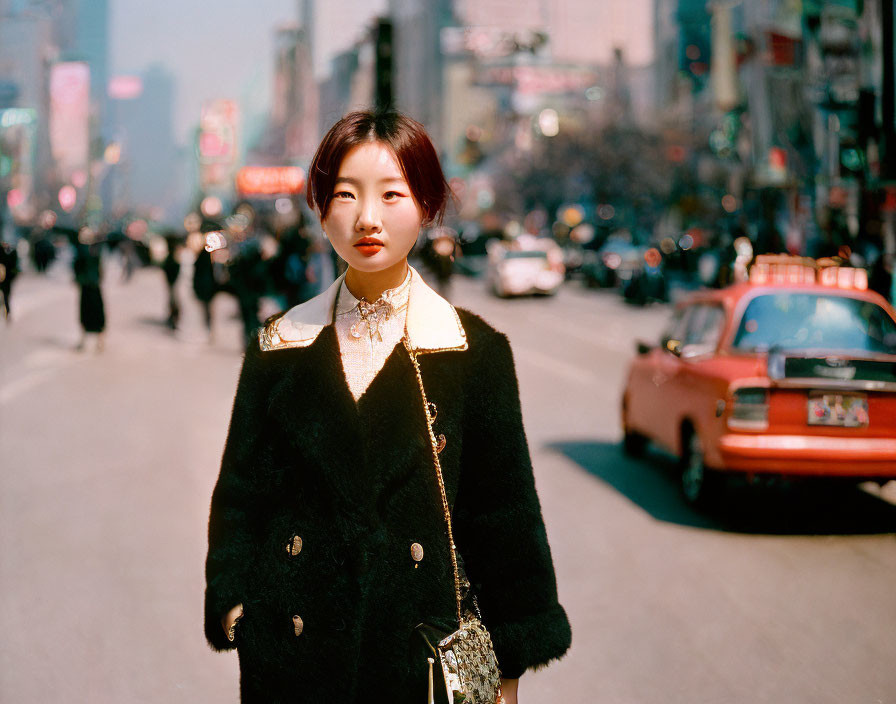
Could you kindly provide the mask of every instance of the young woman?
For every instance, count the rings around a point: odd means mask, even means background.
[[[381,702],[423,704],[427,700],[426,663],[412,660],[410,643],[417,624],[436,621],[450,623],[455,613],[455,582],[434,452],[440,461],[458,556],[475,593],[498,660],[506,703],[516,704],[517,679],[527,670],[564,655],[571,640],[569,622],[557,599],[555,578],[522,423],[516,376],[508,340],[474,314],[452,306],[429,288],[406,260],[423,226],[441,220],[448,192],[435,150],[421,125],[397,113],[354,112],[341,119],[324,138],[309,168],[308,201],[319,212],[324,232],[349,268],[325,293],[270,319],[245,354],[218,481],[211,500],[204,632],[215,650],[239,649],[242,702]],[[425,410],[412,355],[417,358],[430,412]]]

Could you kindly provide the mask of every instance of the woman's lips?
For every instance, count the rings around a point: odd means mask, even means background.
[[[374,255],[380,251],[383,248],[384,244],[381,240],[370,237],[365,237],[358,240],[353,246],[363,255],[369,257]]]

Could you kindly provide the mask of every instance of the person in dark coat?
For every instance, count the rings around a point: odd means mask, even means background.
[[[82,335],[77,350],[83,350],[86,344],[87,336],[91,334],[96,335],[96,351],[101,352],[104,346],[104,332],[106,323],[104,305],[101,288],[101,243],[93,232],[84,227],[78,239],[73,264],[75,279],[80,291],[79,318],[82,329]]]
[[[9,322],[11,315],[10,301],[12,284],[19,272],[18,259],[18,254],[16,248],[12,244],[5,242],[0,242],[0,296],[3,300],[5,319]]]
[[[476,596],[497,657],[505,702],[517,704],[517,683],[523,672],[564,656],[571,642],[570,622],[558,600],[555,576],[525,435],[512,353],[507,338],[473,313],[451,305],[428,286],[406,261],[421,226],[442,219],[447,190],[436,153],[421,125],[396,113],[347,114],[326,135],[309,169],[308,203],[321,214],[324,231],[349,268],[324,293],[269,320],[246,349],[218,479],[211,500],[206,567],[205,634],[213,649],[239,651],[241,702],[319,702],[420,704],[427,695],[427,663],[412,655],[411,639],[418,623],[446,623],[457,629],[454,574],[434,456],[439,458],[458,558]],[[411,353],[416,356],[430,409],[425,410]]]
[[[423,254],[424,260],[435,278],[438,292],[446,299],[450,299],[451,289],[451,282],[456,258],[460,251],[454,232],[444,228],[437,228],[427,239]]]
[[[266,278],[266,269],[257,240],[253,238],[244,242],[238,247],[233,248],[235,253],[228,262],[228,275],[231,289],[237,301],[243,325],[246,341],[256,334],[259,326],[259,312],[260,300],[265,288]]]
[[[180,308],[176,290],[176,283],[180,272],[181,266],[178,256],[180,247],[175,233],[169,232],[165,237],[167,251],[162,266],[166,281],[168,292],[168,317],[165,324],[172,330],[176,330],[179,322]]]
[[[218,285],[214,273],[214,266],[211,254],[207,249],[201,248],[197,254],[194,262],[193,283],[193,290],[203,310],[203,316],[208,335],[209,341],[213,341],[213,328],[212,301],[218,290]]]

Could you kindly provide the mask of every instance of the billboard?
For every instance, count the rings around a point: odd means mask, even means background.
[[[563,95],[582,92],[589,87],[595,85],[598,78],[594,71],[584,67],[552,64],[543,65],[479,66],[475,76],[476,85],[488,87],[497,86],[513,86],[518,94],[527,95]]]
[[[197,147],[198,158],[200,166],[200,179],[202,188],[227,188],[233,183],[233,171],[238,159],[239,108],[235,101],[226,99],[215,99],[204,103],[202,107]]]
[[[49,130],[51,153],[56,165],[59,177],[67,182],[75,171],[85,172],[88,166],[89,152],[89,107],[90,73],[86,62],[60,62],[51,67],[49,91],[50,98]]]

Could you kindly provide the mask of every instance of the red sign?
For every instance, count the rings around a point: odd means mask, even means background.
[[[296,194],[301,192],[304,186],[304,171],[298,167],[257,167],[243,167],[237,172],[236,183],[238,192],[243,195],[263,195]]]

